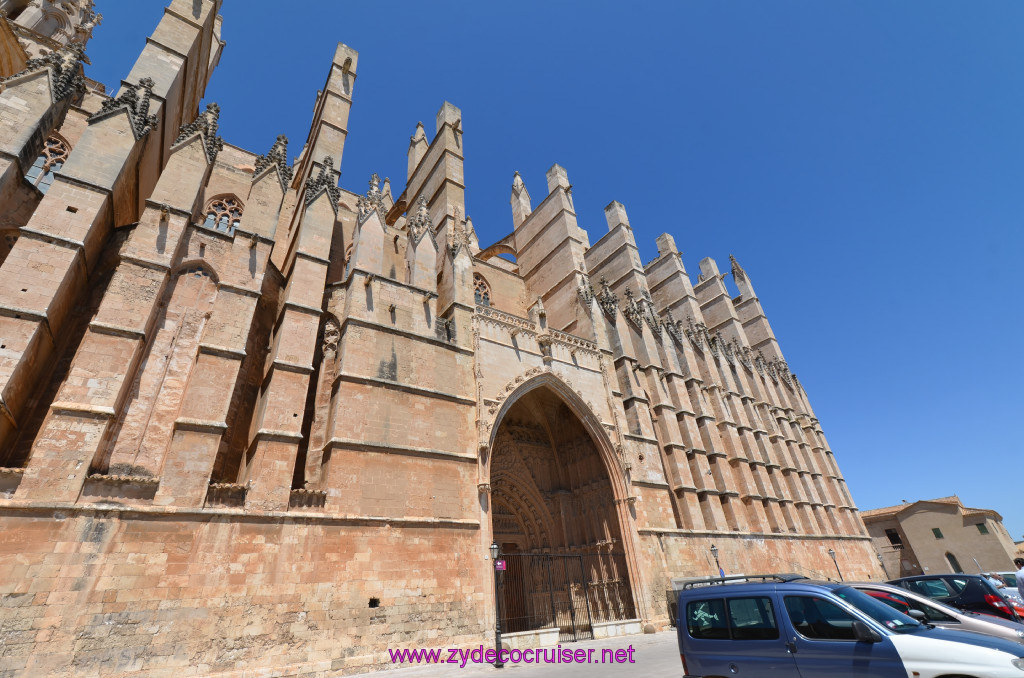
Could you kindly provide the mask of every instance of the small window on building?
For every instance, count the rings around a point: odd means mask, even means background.
[[[50,136],[46,141],[43,151],[26,174],[25,178],[43,193],[47,192],[52,183],[54,173],[62,168],[70,153],[70,149],[66,142],[54,136]]]
[[[902,539],[898,532],[894,529],[886,529],[885,534],[889,541],[891,545],[895,548],[902,548],[903,544]]]
[[[232,235],[239,224],[243,213],[241,204],[234,198],[227,197],[216,199],[210,202],[206,210],[206,217],[203,226],[209,229]]]
[[[944,535],[943,534],[939,528],[932,528],[933,535],[934,535],[936,539],[943,539]]]
[[[480,274],[474,273],[473,279],[474,287],[474,296],[476,304],[482,306],[491,306],[491,296],[489,286],[485,279]]]
[[[964,571],[961,566],[957,558],[952,553],[948,552],[945,555],[945,556],[954,573],[963,573]]]
[[[979,532],[984,535],[989,534],[989,531],[987,527],[984,523],[978,523],[976,526]]]

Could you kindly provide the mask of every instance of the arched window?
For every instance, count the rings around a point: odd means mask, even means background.
[[[485,279],[479,273],[474,273],[473,279],[474,287],[474,296],[476,304],[482,306],[491,306],[491,296],[489,286]]]
[[[50,136],[46,141],[43,151],[26,174],[26,180],[45,194],[52,183],[54,172],[59,171],[70,154],[70,149],[66,142],[55,136]]]
[[[232,235],[239,224],[243,213],[242,207],[239,201],[232,197],[222,197],[211,201],[206,210],[206,218],[203,226],[209,229]]]
[[[964,571],[961,566],[957,558],[952,553],[948,552],[945,555],[954,573],[963,573]]]

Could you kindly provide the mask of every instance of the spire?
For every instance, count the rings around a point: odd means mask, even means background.
[[[138,85],[125,87],[121,94],[115,98],[104,101],[100,110],[88,118],[88,124],[93,124],[108,118],[122,110],[127,112],[136,141],[157,127],[158,121],[158,116],[149,114],[152,92],[155,82],[152,78],[146,77],[139,81]]]
[[[749,278],[734,256],[730,254],[731,269],[733,277],[739,291],[744,299],[755,298],[756,294]]]
[[[173,145],[180,144],[197,133],[201,133],[204,138],[204,146],[208,158],[211,163],[215,160],[219,152],[223,147],[223,139],[217,135],[220,107],[215,103],[210,102],[204,112],[199,114],[193,122],[180,127],[178,136]]]
[[[519,172],[515,170],[514,174],[513,185],[513,192],[520,192],[525,191],[525,185],[523,181]]]
[[[427,140],[424,127],[422,122],[417,122],[416,129],[410,139],[410,145],[407,153],[408,161],[407,180],[411,178],[416,169],[429,148],[429,144]]]
[[[510,203],[512,207],[514,229],[523,223],[532,211],[530,196],[518,171],[514,173]]]
[[[259,175],[266,169],[272,165],[277,167],[281,184],[284,191],[288,191],[288,186],[292,179],[293,175],[293,170],[287,163],[287,152],[288,140],[287,136],[282,134],[278,136],[275,142],[267,154],[258,156],[255,163],[254,178]]]
[[[734,279],[738,282],[741,280],[745,280],[746,276],[744,271],[735,258],[731,253],[729,256],[731,264],[731,268]]]

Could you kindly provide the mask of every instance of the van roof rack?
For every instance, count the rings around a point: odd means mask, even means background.
[[[784,583],[799,580],[809,579],[806,576],[794,573],[784,573],[781,574],[741,575],[721,577],[712,577],[704,579],[693,580],[683,583],[682,588],[683,590],[697,587],[721,584],[732,584],[754,582],[773,582]]]

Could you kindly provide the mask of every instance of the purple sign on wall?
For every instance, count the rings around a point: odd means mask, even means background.
[[[495,570],[500,571],[506,571],[507,568],[505,560],[495,560]]]

